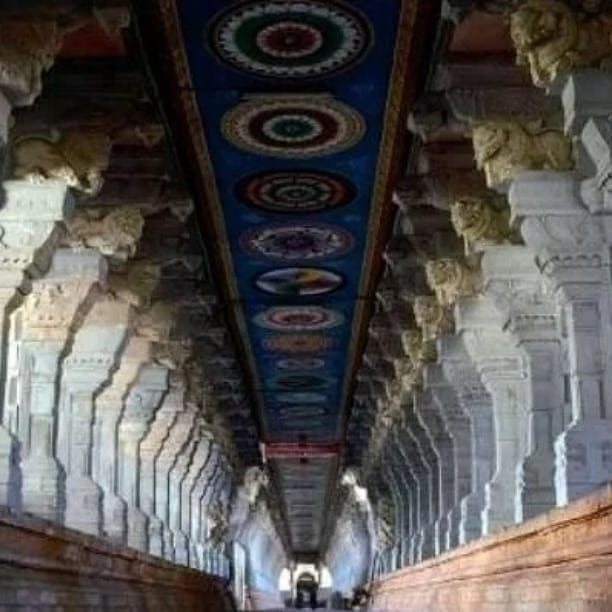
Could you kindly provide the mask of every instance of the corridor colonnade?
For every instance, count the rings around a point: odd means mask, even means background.
[[[226,329],[219,327],[215,294],[191,295],[190,301],[162,290],[167,267],[182,265],[179,255],[164,262],[161,245],[147,246],[148,211],[136,202],[113,207],[95,205],[113,156],[113,136],[101,130],[59,127],[53,138],[19,130],[19,110],[30,106],[33,111],[66,33],[78,27],[44,12],[2,17],[0,49],[0,141],[4,171],[0,217],[1,350],[0,355],[0,504],[16,515],[22,512],[228,579],[235,546],[248,547],[249,553],[266,558],[250,585],[275,594],[277,577],[286,563],[286,552],[273,524],[264,494],[266,479],[260,468],[241,468],[221,401],[239,401],[239,390],[230,388],[225,398],[216,385],[237,386],[231,375],[236,366]],[[86,17],[85,23],[97,19],[105,27],[129,28],[129,9],[117,5]],[[193,230],[192,208],[179,201],[168,213],[182,236]],[[214,368],[224,367],[228,379],[211,380]],[[201,323],[194,329],[185,324],[191,316]],[[161,253],[156,260],[145,253]]]
[[[446,76],[447,87],[430,92],[435,111],[412,114],[409,123],[425,148],[444,129],[472,140],[472,168],[435,167],[433,162],[402,180],[395,194],[399,217],[385,255],[387,265],[377,293],[379,305],[373,318],[348,426],[350,435],[369,447],[362,465],[353,467],[339,496],[346,520],[338,522],[326,557],[330,569],[348,587],[418,563],[591,494],[612,479],[612,292],[610,260],[612,229],[610,206],[612,75],[599,65],[612,57],[612,21],[609,14],[587,13],[558,0],[527,0],[514,7],[507,21],[521,67],[530,72],[533,86],[522,94],[529,103],[517,105],[499,95],[496,105],[486,103],[488,82],[463,91]],[[346,565],[350,549],[372,559],[374,568],[358,560]],[[470,19],[470,2],[448,2],[462,8],[461,16]]]

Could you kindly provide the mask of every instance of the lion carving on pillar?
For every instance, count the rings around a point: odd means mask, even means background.
[[[559,0],[528,0],[514,11],[510,18],[510,31],[517,53],[517,63],[528,68],[534,84],[543,88],[555,81],[561,72],[575,68],[593,66],[612,56],[612,15],[587,16],[577,12]]]
[[[479,271],[472,269],[456,260],[448,258],[427,261],[425,268],[427,282],[436,295],[438,303],[443,306],[452,306],[459,298],[476,296],[481,290],[481,277]]]
[[[72,131],[61,134],[54,132],[49,135],[26,136],[17,140],[12,146],[13,177],[37,183],[47,180],[58,180],[75,189],[89,195],[94,195],[100,191],[103,181],[102,173],[107,168],[111,145],[111,140],[106,134],[95,132],[89,133],[78,131]]]
[[[454,322],[450,311],[447,307],[443,307],[434,296],[417,296],[414,302],[413,308],[416,322],[423,332],[423,338],[427,340],[434,340],[439,334],[452,333],[454,329]]]
[[[466,253],[469,254],[489,245],[506,244],[511,242],[510,211],[507,205],[498,205],[494,201],[494,196],[481,195],[469,196],[465,195],[457,198],[451,206],[451,221],[456,232],[464,241]]]
[[[473,131],[473,143],[478,170],[484,170],[487,185],[492,188],[508,184],[520,171],[537,170],[568,171],[574,168],[572,142],[559,130],[543,126],[541,120],[523,124],[516,122],[500,121],[475,124]]]

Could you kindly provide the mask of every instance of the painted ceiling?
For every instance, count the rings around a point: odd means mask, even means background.
[[[327,497],[338,465],[347,402],[356,363],[359,333],[365,328],[364,315],[375,240],[382,222],[391,143],[398,126],[397,107],[405,69],[394,62],[410,3],[402,0],[356,0],[352,1],[282,0],[231,2],[225,0],[178,0],[164,4],[184,43],[183,99],[191,103],[194,138],[201,138],[200,159],[207,185],[207,233],[213,254],[221,263],[223,281],[233,304],[231,315],[240,331],[253,386],[253,403],[266,444],[325,444],[336,451],[306,461],[293,458],[271,459],[287,517],[292,548],[297,551],[316,551],[319,547]]]

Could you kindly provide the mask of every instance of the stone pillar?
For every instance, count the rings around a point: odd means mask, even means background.
[[[127,505],[127,545],[145,552],[148,550],[148,528],[146,514],[140,509],[139,490],[140,469],[139,446],[148,431],[155,414],[168,387],[168,368],[152,365],[146,365],[140,371],[137,379],[126,398],[118,429],[118,482],[117,492]]]
[[[405,460],[413,466],[413,474],[419,484],[419,530],[415,546],[415,563],[435,555],[435,522],[439,514],[439,506],[440,476],[437,458],[425,431],[414,414],[414,401],[411,393],[409,398],[405,398],[403,405],[403,426],[398,429],[400,447],[404,455]]]
[[[206,516],[203,500],[207,489],[210,485],[212,479],[218,462],[218,445],[211,439],[208,457],[196,481],[190,496],[191,518],[191,540],[194,544],[198,560],[198,568],[205,571],[205,553],[207,533]]]
[[[163,558],[164,523],[160,517],[156,515],[156,465],[165,443],[174,424],[178,413],[183,410],[184,390],[184,380],[171,373],[170,378],[170,389],[163,401],[147,434],[140,444],[140,456],[141,468],[139,484],[140,492],[140,509],[147,515],[149,528],[148,539],[149,553]]]
[[[414,406],[416,415],[426,435],[437,466],[437,470],[433,479],[434,495],[438,497],[437,510],[433,517],[434,521],[434,544],[435,556],[446,550],[446,542],[449,529],[448,514],[455,504],[457,496],[457,485],[455,469],[453,442],[441,417],[441,410],[434,398],[432,392],[427,389],[415,394]]]
[[[526,452],[526,370],[523,356],[512,344],[502,329],[502,321],[496,308],[488,298],[464,298],[457,303],[455,310],[456,325],[470,356],[482,378],[484,384],[491,396],[493,409],[496,446],[495,473],[486,486],[486,506],[482,517],[484,534],[489,534],[515,522],[516,471]]]
[[[131,387],[145,363],[150,359],[152,351],[151,342],[146,339],[132,335],[128,340],[117,369],[109,386],[105,388],[95,400],[94,439],[92,457],[94,481],[103,489],[103,523],[102,534],[112,540],[122,544],[127,543],[126,518],[126,504],[117,494],[118,487],[117,478],[118,461],[117,430],[125,399]]]
[[[180,536],[176,527],[175,516],[175,506],[181,501],[173,498],[173,484],[171,477],[171,472],[176,462],[188,443],[193,429],[196,416],[196,412],[192,409],[187,410],[183,399],[175,420],[164,443],[163,447],[155,463],[155,516],[164,524],[163,535],[163,557],[169,560],[174,561],[174,536],[175,532]]]
[[[445,335],[438,338],[438,348],[440,363],[446,379],[451,383],[457,395],[457,400],[469,418],[471,430],[471,480],[470,495],[461,501],[461,518],[459,528],[459,543],[464,544],[482,536],[482,515],[486,506],[485,488],[495,472],[496,458],[496,441],[494,435],[494,422],[491,398],[465,349],[461,337]]]
[[[21,356],[16,348],[22,341],[23,329],[23,313],[19,310],[10,326],[12,335],[6,339],[9,315],[19,306],[23,294],[29,292],[31,276],[38,276],[47,269],[56,240],[58,223],[73,211],[74,202],[63,183],[49,182],[42,185],[35,185],[20,181],[5,181],[2,186],[5,202],[0,212],[0,226],[2,230],[2,239],[0,243],[0,309],[2,336],[2,346],[0,352],[0,372],[4,371],[3,359],[8,347],[9,362],[7,366],[7,388],[2,390],[4,406],[0,428],[0,504],[18,510],[21,506],[21,478],[19,473],[18,440],[23,439],[19,430],[23,421],[19,414],[22,385]]]
[[[67,526],[96,535],[101,534],[102,520],[102,490],[92,477],[91,455],[93,451],[93,432],[94,398],[104,384],[108,382],[124,342],[130,319],[130,305],[106,297],[95,303],[76,336],[69,356],[64,360],[58,419],[58,455],[66,473],[66,507],[65,522]]]
[[[398,433],[398,428],[393,427],[389,432],[389,444],[384,446],[392,455],[391,461],[397,472],[401,483],[404,498],[403,537],[401,550],[402,554],[401,565],[406,566],[415,562],[418,547],[421,522],[420,509],[419,480],[415,474],[415,469],[412,463],[408,461],[402,443],[402,438]]]
[[[526,387],[526,453],[517,467],[516,521],[521,522],[549,510],[555,505],[554,472],[554,439],[561,433],[563,412],[563,376],[561,360],[560,327],[557,321],[555,300],[536,264],[535,254],[530,248],[519,246],[499,246],[486,249],[482,262],[486,295],[491,297],[502,315],[504,328],[524,356],[527,376]]]
[[[191,567],[197,568],[198,552],[196,546],[197,541],[194,538],[195,526],[192,521],[193,514],[192,493],[198,480],[202,477],[211,452],[211,442],[201,423],[197,425],[199,432],[193,459],[188,471],[182,483],[181,490],[181,524],[180,528],[181,532],[187,535],[188,543],[188,562]]]
[[[612,416],[608,413],[612,395],[611,382],[609,249],[606,236],[611,236],[612,217],[605,215],[595,217],[584,208],[576,196],[577,190],[574,176],[564,173],[541,172],[523,174],[516,178],[511,188],[510,199],[513,215],[518,219],[525,242],[537,252],[540,269],[549,278],[561,311],[562,320],[567,335],[569,383],[571,393],[572,421],[555,441],[556,466],[555,477],[557,504],[562,505],[587,494],[612,478]]]
[[[23,510],[62,523],[65,505],[62,470],[58,462],[55,435],[57,412],[57,397],[56,390],[61,357],[79,319],[88,308],[87,299],[94,284],[103,280],[106,273],[106,262],[97,250],[72,251],[61,249],[54,254],[51,268],[45,277],[33,283],[33,289],[23,305],[24,326],[22,348],[24,369],[22,382],[23,404],[21,408],[27,432],[23,440],[23,456],[21,466],[23,477]]]
[[[182,531],[182,505],[183,501],[182,490],[184,480],[192,463],[196,447],[198,429],[195,424],[196,411],[191,411],[191,426],[188,439],[178,455],[170,471],[169,478],[169,525],[172,535],[173,561],[188,566],[189,558],[189,549],[188,545],[189,531]]]
[[[448,527],[441,550],[448,550],[457,546],[460,542],[460,533],[462,521],[461,502],[468,497],[471,491],[472,467],[472,438],[470,428],[470,421],[460,406],[455,393],[445,377],[442,367],[430,365],[425,368],[424,375],[424,383],[432,394],[432,398],[436,403],[441,417],[452,441],[452,464],[454,489],[450,491],[454,494],[447,502],[451,506],[447,514]]]

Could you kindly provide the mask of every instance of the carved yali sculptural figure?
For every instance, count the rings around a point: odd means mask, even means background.
[[[493,121],[474,125],[473,131],[473,143],[478,170],[484,170],[487,185],[492,188],[507,185],[520,171],[535,170],[569,171],[574,167],[571,141],[559,130],[546,127],[539,121],[522,124],[517,122]]]
[[[3,34],[0,40],[0,86],[17,96],[14,102],[18,104],[31,104],[40,93],[42,89],[42,74],[52,66],[62,43],[64,32],[55,21],[50,20],[42,21],[14,20],[3,20],[2,27]]]
[[[137,244],[141,236],[144,225],[144,220],[139,210],[135,207],[125,206],[113,210],[105,216],[104,211],[85,209],[66,222],[67,234],[65,241],[66,245],[73,248],[97,248],[102,254],[115,259],[125,260],[134,255]]]
[[[505,244],[511,242],[510,215],[509,207],[497,199],[494,194],[488,195],[483,194],[472,196],[463,196],[456,199],[451,207],[451,221],[456,232],[464,241],[467,255],[477,251],[488,245]]]
[[[580,67],[593,66],[612,56],[612,15],[587,16],[576,12],[565,3],[559,0],[528,0],[517,8],[510,16],[510,31],[517,53],[517,63],[529,68],[533,82],[537,86],[544,87],[552,83],[561,72]]]
[[[426,363],[435,361],[437,356],[435,344],[430,340],[424,340],[422,331],[419,329],[409,329],[402,332],[401,338],[403,347],[410,360],[413,368],[420,368]]]
[[[433,340],[438,335],[445,333],[452,333],[454,326],[454,322],[451,313],[449,309],[439,304],[436,297],[432,296],[416,296],[413,307],[416,323],[422,329],[424,339]]]
[[[72,131],[61,135],[57,132],[47,135],[25,136],[13,143],[12,159],[13,159],[13,177],[35,182],[41,182],[47,180],[58,180],[75,189],[90,195],[96,194],[102,187],[102,172],[107,168],[111,145],[111,140],[105,133]]]
[[[481,290],[481,276],[478,270],[473,269],[456,260],[448,258],[427,261],[425,268],[427,282],[436,295],[438,303],[443,306],[452,306],[460,297],[468,297],[477,295]]]

